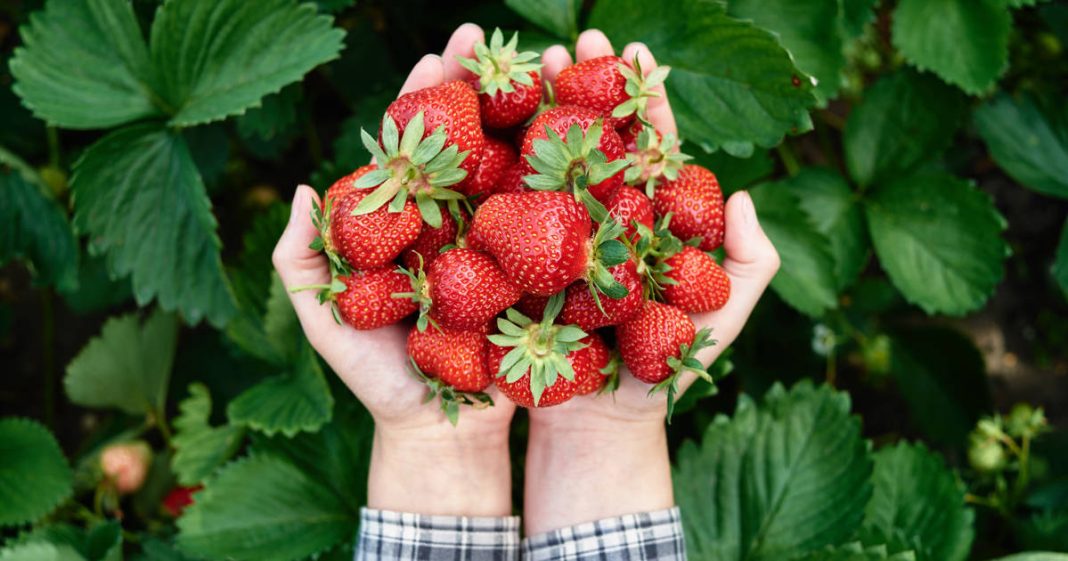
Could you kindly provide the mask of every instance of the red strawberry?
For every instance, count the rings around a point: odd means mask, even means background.
[[[695,326],[688,316],[677,307],[653,301],[646,301],[640,313],[633,320],[616,327],[617,343],[623,360],[635,378],[650,384],[661,384],[668,381],[669,388],[681,372],[687,370],[705,372],[692,355],[701,348],[710,344],[707,329],[695,334]]]
[[[457,222],[450,213],[444,213],[442,217],[442,224],[440,228],[435,228],[428,226],[424,226],[420,234],[416,239],[402,254],[401,258],[405,267],[411,270],[419,269],[421,263],[425,269],[438,256],[442,248],[448,245],[456,243],[459,229]]]
[[[724,202],[722,192],[714,174],[702,166],[689,164],[682,167],[676,180],[666,182],[657,187],[653,201],[654,211],[659,218],[671,213],[669,228],[672,233],[684,241],[697,237],[701,239],[699,248],[705,251],[711,251],[721,246],[724,238]]]
[[[549,296],[538,296],[530,294],[524,294],[520,299],[513,307],[525,315],[532,318],[538,318],[543,316],[545,308],[549,300]]]
[[[586,395],[600,390],[605,384],[607,377],[605,370],[611,361],[611,351],[600,336],[595,333],[591,333],[581,342],[588,345],[586,348],[573,352],[570,356],[571,363],[575,373],[576,395]]]
[[[428,319],[434,321],[442,328],[456,330],[470,330],[482,328],[499,313],[518,301],[522,294],[491,257],[482,252],[464,248],[454,248],[440,254],[424,272],[409,273],[410,285],[403,293],[419,304],[421,311],[419,326],[423,330]]]
[[[543,408],[561,404],[569,400],[576,395],[578,385],[573,381],[560,377],[552,386],[545,388],[536,404],[531,388],[530,373],[528,372],[514,382],[508,382],[504,376],[499,376],[495,378],[496,387],[506,396],[518,406],[529,408]],[[499,368],[502,360],[510,349],[491,345],[489,352],[489,367],[492,371]]]
[[[730,280],[726,273],[711,256],[691,246],[685,246],[677,253],[663,261],[670,269],[663,275],[675,282],[663,284],[663,295],[666,302],[690,313],[708,312],[720,309],[726,304],[730,294]]]
[[[175,518],[179,517],[185,509],[194,502],[192,495],[202,489],[203,485],[197,485],[193,486],[179,486],[172,489],[165,497],[162,502],[162,508],[166,513]]]
[[[679,151],[677,139],[674,134],[662,135],[653,128],[636,121],[627,131],[639,130],[632,146],[628,146],[627,153],[628,168],[625,173],[625,183],[643,188],[647,196],[652,197],[656,186],[664,182],[676,180],[681,169],[691,157]]]
[[[493,128],[509,128],[528,120],[539,106],[542,95],[541,81],[538,71],[542,65],[533,61],[540,56],[535,52],[517,52],[518,34],[514,34],[509,42],[505,45],[500,29],[496,29],[491,36],[489,44],[481,43],[475,45],[475,59],[459,57],[459,63],[476,76],[469,83],[478,92],[483,125]]]
[[[607,126],[618,128],[630,124],[636,113],[644,118],[647,98],[660,95],[650,90],[664,82],[670,68],[661,66],[644,76],[636,57],[632,64],[619,57],[610,55],[586,60],[564,69],[557,77],[555,84],[556,99],[560,105],[577,105],[593,109],[607,119]]]
[[[644,225],[651,229],[654,224],[654,217],[652,201],[639,190],[633,187],[624,185],[605,203],[610,215],[624,225],[628,237],[633,239],[637,233],[634,222]]]
[[[524,161],[517,161],[502,172],[490,193],[518,193],[530,190],[526,186],[523,178],[532,172]]]
[[[577,325],[585,331],[590,332],[601,327],[617,325],[630,320],[640,311],[643,302],[641,277],[633,259],[608,269],[614,279],[628,290],[627,296],[617,299],[598,296],[596,300],[587,282],[575,283],[568,287],[564,306],[560,316],[561,322]]]
[[[487,365],[487,350],[490,345],[484,330],[463,331],[428,329],[421,331],[413,327],[409,333],[407,347],[408,353],[418,368],[426,374],[443,382],[458,392],[482,392],[493,382],[494,377]]]
[[[327,189],[325,196],[326,200],[335,201],[354,190],[356,181],[369,172],[374,170],[378,167],[373,164],[368,164],[360,167],[350,174],[339,179]]]
[[[637,152],[639,149],[638,136],[647,126],[639,121],[635,120],[628,126],[618,129],[619,133],[624,145],[625,152],[630,153]],[[655,135],[658,143],[663,138],[662,134],[654,129]]]
[[[625,163],[619,163],[625,156],[622,141],[614,129],[604,126],[597,111],[572,105],[552,108],[542,113],[535,118],[522,142],[521,155],[532,171],[537,171],[544,180],[528,185],[540,190],[575,190],[576,170],[585,170],[584,175],[589,193],[599,201],[607,201],[623,182],[623,174],[620,170],[625,167]],[[558,146],[557,152],[563,151],[564,157],[538,157],[537,145],[539,140],[552,142]],[[584,136],[600,134],[599,141],[595,143],[577,137],[573,143],[568,137],[568,132],[573,125],[578,125]],[[553,133],[553,138],[547,134],[546,128]]]
[[[367,214],[353,215],[352,211],[370,194],[369,190],[353,189],[332,204],[329,222],[331,243],[326,250],[336,252],[354,269],[371,269],[385,266],[391,262],[418,237],[422,228],[422,221],[415,203],[407,201],[400,212],[391,212],[383,206]]]
[[[389,266],[363,271],[354,271],[350,274],[337,277],[345,286],[344,291],[330,295],[336,301],[337,311],[343,321],[358,330],[370,330],[394,324],[417,310],[418,306],[413,301],[392,297],[396,293],[402,293],[411,289],[408,277]]]
[[[487,135],[482,161],[476,173],[467,183],[464,193],[468,195],[486,195],[496,192],[498,183],[503,174],[518,162],[518,155],[516,149],[509,143]]]

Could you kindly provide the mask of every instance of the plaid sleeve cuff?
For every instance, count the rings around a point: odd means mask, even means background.
[[[667,510],[627,515],[616,518],[606,519],[557,530],[523,540],[522,553],[524,561],[585,561],[589,560],[610,561],[686,561],[683,531],[679,510],[677,506]]]
[[[463,517],[423,515],[363,508],[361,512],[361,521],[355,560],[363,561],[517,561],[519,557],[519,537],[520,519],[516,517]]]

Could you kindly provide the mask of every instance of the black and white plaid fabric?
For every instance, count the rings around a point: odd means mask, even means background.
[[[531,537],[522,542],[522,560],[527,561],[682,561],[686,559],[683,531],[679,510],[677,507],[666,510],[634,514],[582,524]]]
[[[520,545],[520,517],[469,517],[435,516],[366,509],[361,510],[360,534],[355,557],[357,561],[518,561]]]
[[[519,517],[482,518],[431,516],[366,509],[361,512],[361,528],[356,554],[356,561],[517,561],[521,558],[526,561],[685,561],[685,551],[681,521],[678,508],[660,511],[628,515],[579,525],[554,531],[519,541]]]

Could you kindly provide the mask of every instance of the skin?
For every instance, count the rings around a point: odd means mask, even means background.
[[[319,305],[313,292],[298,292],[290,296],[308,340],[373,415],[376,424],[368,489],[368,507],[413,513],[473,516],[501,516],[511,514],[508,430],[515,406],[494,391],[495,407],[483,410],[464,409],[458,427],[451,427],[435,403],[423,404],[425,389],[414,377],[406,374],[405,326],[393,326],[373,331],[358,331],[335,323],[327,307]],[[622,371],[620,390],[611,396],[583,396],[557,407],[532,411],[526,468],[524,522],[529,535],[608,517],[674,506],[665,427],[666,396],[646,396],[649,387]],[[697,358],[708,365],[735,339],[779,266],[779,256],[760,227],[750,196],[739,191],[726,202],[725,268],[732,281],[731,301],[719,311],[691,316],[697,327],[711,327],[718,344],[701,352]],[[272,259],[286,287],[327,283],[329,275],[326,258],[307,247],[317,235],[309,215],[318,198],[313,189],[301,185],[295,194],[291,219],[276,248]],[[483,30],[467,23],[454,32],[442,56],[427,55],[412,70],[400,94],[469,75],[456,61],[456,55],[472,57],[474,43],[484,40]],[[616,52],[601,31],[591,30],[580,35],[576,48],[578,62]],[[666,96],[649,101],[648,117],[661,132],[676,132],[675,121]],[[543,75],[550,83],[572,60],[564,46],[553,46],[543,53]],[[620,54],[629,61],[637,54],[646,73],[657,66],[646,46],[632,42]],[[693,383],[694,375],[681,379],[682,389]]]

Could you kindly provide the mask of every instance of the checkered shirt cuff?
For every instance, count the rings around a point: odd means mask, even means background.
[[[465,517],[424,515],[363,508],[361,512],[361,522],[355,560],[363,561],[519,561],[519,539],[520,517]]]
[[[683,531],[679,509],[675,507],[667,510],[634,514],[592,522],[553,531],[525,539],[522,544],[522,556],[524,561],[686,561]]]

